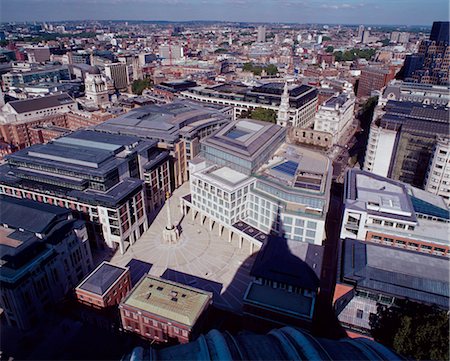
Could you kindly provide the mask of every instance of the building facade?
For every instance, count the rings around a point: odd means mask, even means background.
[[[448,237],[448,229],[450,221],[448,206],[441,197],[400,182],[376,175],[369,172],[357,170],[349,170],[346,176],[344,202],[345,207],[340,235],[341,239],[350,238],[371,243],[376,243],[393,248],[399,248],[432,255],[450,257],[450,243]]]
[[[114,87],[118,90],[123,90],[128,88],[130,81],[127,65],[122,63],[112,63],[110,64],[105,64],[105,73],[107,77],[111,79],[114,83]]]
[[[119,248],[122,253],[144,233],[148,225],[148,198],[152,200],[151,187],[146,187],[144,180],[148,170],[167,163],[153,162],[158,153],[157,142],[144,141],[136,137],[82,130],[45,144],[38,144],[9,155],[6,163],[0,167],[0,193],[22,198],[27,198],[72,209],[79,217],[88,221],[88,229],[91,233],[94,246],[100,246],[103,242],[110,248]],[[164,182],[167,178],[161,178],[157,186],[163,186],[158,192],[163,192],[168,187]]]
[[[387,85],[389,81],[393,79],[395,75],[394,69],[388,69],[371,67],[367,67],[362,69],[360,78],[359,79],[357,94],[358,97],[366,97],[371,96],[372,91],[376,90],[380,90]]]
[[[76,285],[93,267],[93,262],[86,228],[84,222],[74,219],[70,210],[52,205],[39,203],[31,200],[1,195],[0,200],[0,238],[1,258],[0,285],[1,290],[0,305],[4,312],[8,325],[23,329],[28,329],[37,325],[39,321],[55,303],[59,301],[73,289]]]
[[[212,302],[212,293],[153,276],[145,275],[136,285],[119,306],[122,323],[124,331],[136,333],[142,337],[160,343],[175,341],[182,343],[186,343],[193,339],[199,332],[209,306]]]
[[[215,104],[233,106],[234,110],[234,119],[240,118],[244,113],[255,109],[259,107],[272,110],[278,114],[284,90],[284,83],[270,83],[254,87],[248,87],[241,84],[228,83],[205,88],[197,87],[181,92],[180,95],[185,98],[208,103]],[[312,125],[317,108],[318,94],[317,89],[306,85],[288,85],[289,101],[288,122],[279,123],[280,125],[306,128]]]
[[[338,96],[331,97],[320,106],[314,121],[314,130],[327,132],[331,134],[333,143],[334,144],[338,143],[339,141],[349,129],[352,124],[354,117],[355,98],[350,94],[343,93]]]
[[[374,118],[371,125],[369,138],[364,163],[364,169],[379,175],[384,176],[420,187],[424,187],[427,173],[435,145],[438,137],[448,137],[449,118],[447,106],[428,105],[403,101],[393,101],[389,100],[384,108],[375,111]]]
[[[450,205],[450,138],[439,138],[435,145],[432,158],[430,162],[426,178],[425,190],[431,193],[436,194],[445,199],[447,205]]]
[[[233,122],[202,141],[200,155],[190,162],[190,179],[191,195],[182,199],[183,210],[190,208],[194,218],[198,215],[209,218],[210,222],[217,223],[221,232],[228,228],[231,237],[236,233],[240,238],[240,245],[244,239],[249,241],[251,246],[261,247],[262,242],[255,236],[261,232],[265,234],[272,232],[285,235],[287,239],[316,244],[321,244],[324,237],[324,221],[328,209],[329,191],[331,179],[331,163],[328,159],[309,150],[285,143],[285,128],[270,123],[252,120],[241,119]],[[244,225],[253,229],[249,234],[241,231]],[[250,233],[254,231],[255,238]]]
[[[128,293],[131,289],[131,278],[129,268],[117,266],[105,261],[104,261],[81,282],[75,289],[75,294],[78,301],[89,306],[100,309],[107,308],[119,305],[123,298],[125,298]]]

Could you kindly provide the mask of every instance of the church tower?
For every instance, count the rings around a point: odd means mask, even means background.
[[[288,85],[286,80],[284,87],[283,93],[281,97],[281,100],[278,112],[277,120],[277,124],[281,126],[285,127],[289,125],[289,98]]]

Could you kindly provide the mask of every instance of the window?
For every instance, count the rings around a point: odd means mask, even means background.
[[[381,225],[382,223],[382,221],[378,219],[373,219],[373,224]]]
[[[356,316],[357,318],[362,319],[363,317],[363,310],[357,309]]]
[[[390,221],[385,221],[384,225],[388,227],[393,227],[394,223]]]

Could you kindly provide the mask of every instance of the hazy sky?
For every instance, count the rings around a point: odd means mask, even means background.
[[[263,22],[333,23],[364,24],[390,24],[431,25],[434,20],[448,20],[449,14],[448,0],[308,0],[124,0],[0,0],[0,21],[24,21],[99,19],[157,20],[217,20]]]

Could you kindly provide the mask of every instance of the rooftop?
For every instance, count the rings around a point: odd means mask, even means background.
[[[161,105],[149,105],[140,107],[118,117],[110,119],[95,127],[96,130],[113,133],[117,133],[137,136],[143,138],[150,138],[169,142],[173,142],[179,139],[179,130],[186,126],[201,120],[210,119],[210,120],[227,118],[219,109],[187,101],[176,101],[172,103]]]
[[[133,307],[191,327],[194,326],[196,321],[204,310],[209,304],[212,298],[212,294],[208,292],[181,284],[163,279],[158,277],[147,275],[141,279],[141,280],[122,303],[125,305]]]
[[[203,144],[217,148],[222,151],[230,153],[250,161],[254,160],[257,156],[265,151],[272,144],[273,140],[285,135],[285,128],[272,123],[249,119],[238,119],[225,126],[209,137],[202,140]]]
[[[26,113],[44,109],[49,108],[58,107],[64,105],[71,104],[75,104],[75,101],[66,93],[62,93],[60,94],[52,95],[22,100],[12,101],[8,103],[18,114]]]
[[[85,278],[77,288],[86,291],[99,295],[103,295],[124,273],[128,272],[127,268],[114,265],[108,262],[103,262],[90,274]]]
[[[52,205],[37,202],[26,199],[11,197],[0,195],[0,224],[4,225],[8,225],[9,228],[18,229],[34,233],[45,233],[48,227],[57,219],[63,216],[67,217],[70,214],[70,210]]]
[[[345,239],[343,245],[342,276],[344,281],[354,284],[359,288],[379,291],[394,296],[414,300],[425,303],[435,304],[448,309],[449,297],[449,258],[425,254],[402,249],[389,247],[377,244],[362,242],[351,239]]]
[[[306,148],[293,145],[284,142],[275,152],[271,159],[256,172],[258,176],[292,189],[303,190],[311,192],[325,192],[327,180],[329,179],[329,170],[331,163],[329,159],[323,155]]]

